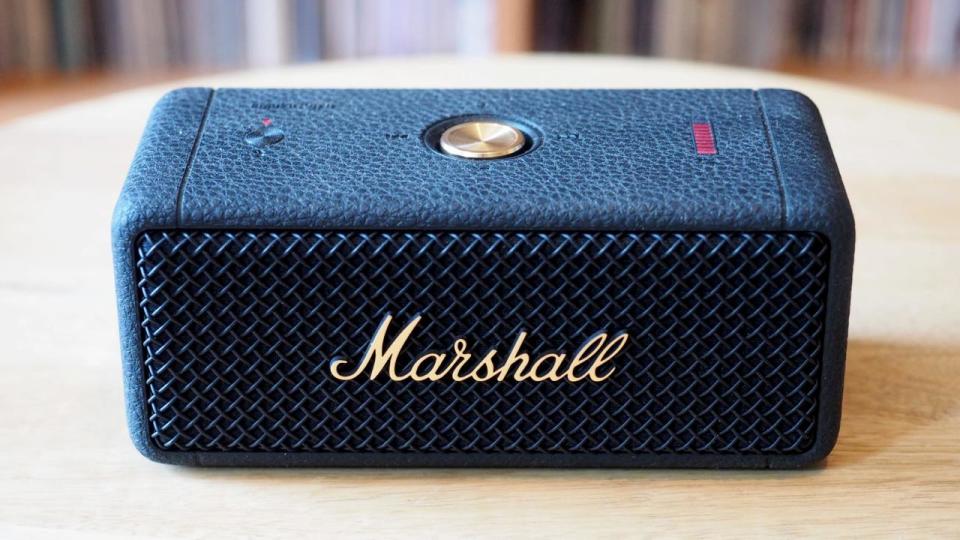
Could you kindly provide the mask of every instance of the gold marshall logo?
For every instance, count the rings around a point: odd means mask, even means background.
[[[493,348],[478,362],[472,362],[465,338],[455,339],[452,353],[428,352],[418,357],[407,372],[397,372],[397,362],[406,342],[422,318],[418,316],[406,325],[399,334],[389,345],[385,345],[387,333],[392,317],[388,314],[380,324],[362,360],[350,371],[348,358],[333,359],[330,364],[331,375],[342,381],[354,380],[368,372],[370,380],[374,380],[384,372],[392,381],[439,381],[445,379],[456,381],[507,381],[562,381],[577,382],[587,379],[594,382],[602,382],[614,374],[613,358],[623,350],[629,338],[625,332],[611,338],[605,333],[599,333],[586,340],[570,358],[562,352],[549,352],[532,361],[527,353],[522,352],[522,346],[527,334],[523,331],[517,336],[505,361],[499,365],[495,360],[499,352]]]

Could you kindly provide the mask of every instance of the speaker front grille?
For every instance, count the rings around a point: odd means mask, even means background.
[[[798,454],[811,447],[815,438],[829,246],[819,235],[803,233],[697,234],[155,231],[141,234],[137,246],[147,416],[154,444],[174,451],[515,453]],[[520,331],[529,333],[523,349],[533,357],[552,351],[572,352],[597,331],[629,332],[628,346],[615,358],[616,372],[604,382],[396,382],[388,379],[340,381],[330,375],[328,361],[341,356],[359,361],[383,317],[394,316],[394,332],[416,316],[424,317],[404,349],[401,365],[428,351],[449,351],[455,338],[465,337],[476,355],[496,347],[505,356]]]

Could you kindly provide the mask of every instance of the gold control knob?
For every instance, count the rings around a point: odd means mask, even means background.
[[[526,141],[524,134],[519,130],[506,124],[490,120],[473,120],[454,125],[443,132],[440,139],[440,147],[447,154],[470,159],[490,159],[506,157],[514,154],[522,149]]]

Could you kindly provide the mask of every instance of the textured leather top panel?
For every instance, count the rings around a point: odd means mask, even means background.
[[[809,98],[797,92],[779,89],[757,90],[757,96],[772,134],[771,142],[784,191],[784,216],[783,229],[792,230],[803,229],[833,232],[835,237],[842,236],[852,240],[854,226],[852,212],[833,155],[825,129],[816,106]]]
[[[783,200],[768,133],[756,92],[749,90],[263,90],[228,89],[215,91],[183,192],[180,226],[203,226],[358,228],[534,229],[541,228],[663,230],[772,230],[781,228]],[[526,155],[503,160],[473,161],[442,156],[424,145],[420,134],[431,124],[452,116],[477,113],[502,115],[526,121],[543,131],[543,145]],[[245,144],[243,135],[266,118],[286,133],[283,142],[261,149]],[[718,150],[717,155],[697,155],[691,124],[711,122]]]
[[[126,235],[146,227],[170,226],[175,223],[178,188],[188,165],[201,122],[212,90],[200,88],[188,88],[177,90],[164,95],[154,108],[149,118],[114,212],[115,239],[125,239]]]

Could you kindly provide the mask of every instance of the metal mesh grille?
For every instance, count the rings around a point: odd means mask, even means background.
[[[815,234],[385,233],[163,231],[142,234],[137,247],[147,406],[153,441],[164,449],[190,451],[459,452],[792,454],[811,447],[815,432],[828,257],[828,245]],[[496,348],[506,354],[519,331],[529,332],[523,349],[532,356],[556,350],[572,352],[597,331],[628,332],[631,340],[617,358],[615,375],[603,382],[395,382],[387,379],[338,381],[329,374],[329,360],[343,356],[359,361],[382,318],[389,313],[401,327],[418,314],[425,316],[404,349],[406,363],[428,350],[449,350],[455,337],[465,337],[476,354]]]

